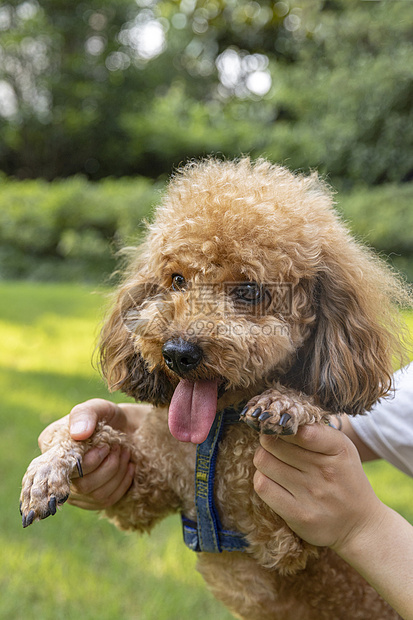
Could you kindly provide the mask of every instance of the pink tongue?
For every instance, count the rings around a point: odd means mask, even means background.
[[[187,380],[181,380],[174,392],[169,408],[169,428],[172,435],[180,441],[198,444],[202,443],[207,437],[215,417],[217,406],[217,381],[198,381],[194,383]]]

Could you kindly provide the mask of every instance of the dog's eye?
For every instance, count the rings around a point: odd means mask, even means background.
[[[172,289],[175,291],[181,291],[185,289],[186,287],[186,281],[184,277],[180,274],[174,273],[176,274],[172,274]]]
[[[264,299],[265,293],[265,289],[262,285],[252,282],[246,282],[238,285],[234,290],[234,294],[237,299],[250,304],[255,304],[259,303]]]

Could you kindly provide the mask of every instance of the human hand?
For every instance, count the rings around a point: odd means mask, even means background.
[[[379,524],[384,507],[375,494],[364,472],[356,447],[344,434],[326,425],[316,424],[301,427],[296,435],[276,438],[265,434],[261,438],[261,447],[257,450],[254,461],[257,471],[254,477],[254,486],[257,493],[299,536],[311,544],[331,547],[339,553],[350,541]]]
[[[130,452],[116,445],[112,450],[107,446],[92,449],[86,453],[82,461],[83,477],[74,476],[71,486],[71,491],[68,503],[89,510],[101,510],[114,504],[122,498],[129,488],[133,479],[135,467],[130,461]],[[54,431],[62,425],[69,423],[71,436],[76,440],[84,440],[91,436],[94,431],[99,420],[103,420],[115,429],[131,434],[137,427],[141,416],[148,407],[136,405],[118,405],[102,399],[93,399],[75,406],[70,414],[48,426],[39,437],[39,445],[43,453],[47,449]]]

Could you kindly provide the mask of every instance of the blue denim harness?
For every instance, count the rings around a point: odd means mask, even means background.
[[[215,506],[213,493],[214,485],[216,460],[218,452],[219,442],[223,431],[224,425],[238,422],[242,405],[239,410],[229,407],[217,413],[213,424],[206,440],[197,446],[195,476],[195,499],[197,518],[197,523],[182,515],[183,535],[185,544],[194,551],[201,552],[219,553],[223,551],[244,551],[248,544],[243,534],[223,529]]]

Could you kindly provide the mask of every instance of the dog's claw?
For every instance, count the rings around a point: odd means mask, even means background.
[[[57,503],[59,506],[65,503],[69,497],[69,494],[66,494],[66,495],[62,497],[57,500]]]
[[[76,460],[76,464],[79,476],[81,478],[83,477],[83,473],[81,461],[79,457],[77,457]]]
[[[259,416],[258,420],[262,422],[270,418],[271,417],[271,413],[267,412],[269,411],[265,411]]]
[[[247,404],[243,409],[240,414],[240,417],[244,417],[247,412],[249,408]]]
[[[291,419],[291,415],[287,414],[289,413],[284,413],[281,417],[279,423],[280,426],[285,426]]]
[[[252,418],[258,418],[260,415],[262,411],[262,409],[263,408],[259,407],[255,409],[251,415]]]
[[[48,503],[50,514],[52,515],[56,514],[57,506],[56,497],[52,496],[49,501]]]
[[[291,414],[285,413],[281,416],[279,423],[279,426],[282,427],[282,435],[286,436],[294,434],[293,428],[285,427],[292,418]]]
[[[34,520],[35,516],[35,512],[32,510],[31,509],[27,515],[28,516],[24,515],[23,514],[22,521],[23,528],[25,528],[32,524]]]

